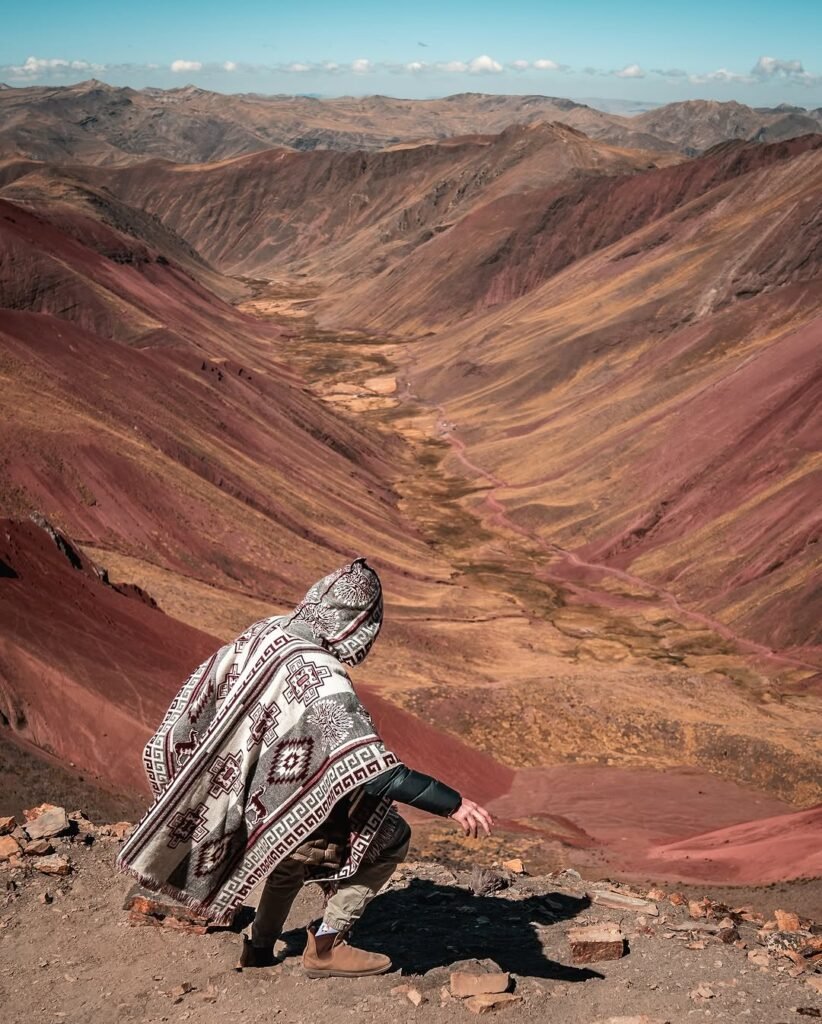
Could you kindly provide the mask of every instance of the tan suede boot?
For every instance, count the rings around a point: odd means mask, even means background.
[[[313,928],[309,928],[306,947],[303,956],[303,965],[306,975],[310,978],[333,977],[361,977],[381,974],[390,970],[392,963],[388,956],[364,951],[348,945],[342,932],[317,937]]]

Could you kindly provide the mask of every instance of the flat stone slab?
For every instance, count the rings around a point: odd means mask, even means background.
[[[522,1001],[522,997],[518,995],[510,993],[499,993],[497,994],[485,993],[468,998],[463,1005],[470,1011],[476,1014],[481,1014],[488,1013],[509,1006],[513,1005]]]
[[[593,903],[611,909],[632,911],[638,913],[644,913],[650,916],[658,916],[659,912],[657,904],[646,899],[627,895],[614,890],[593,890],[589,895]]]
[[[465,998],[483,994],[499,994],[507,991],[510,984],[510,975],[506,972],[494,972],[472,973],[459,971],[450,973],[450,992],[452,996],[459,998]]]

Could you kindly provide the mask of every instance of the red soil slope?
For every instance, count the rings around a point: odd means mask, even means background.
[[[728,827],[682,841],[659,846],[649,851],[649,859],[701,880],[722,877],[736,884],[774,882],[790,877],[819,877],[822,873],[822,805],[807,810]],[[790,865],[790,876],[785,875],[785,864]]]
[[[147,722],[158,722],[169,699],[189,673],[215,646],[214,639],[170,618],[138,597],[125,595],[104,584],[87,561],[65,537],[62,552],[47,531],[31,522],[0,520],[0,709],[3,723],[26,740],[106,780],[113,787],[130,790],[145,789],[139,757],[140,744],[148,737]]]
[[[17,736],[101,779],[116,789],[146,792],[140,754],[185,677],[222,642],[165,615],[143,593],[120,590],[104,582],[99,571],[65,535],[30,521],[0,520],[0,721]],[[514,773],[485,755],[441,733],[363,686],[360,691],[386,743],[402,758],[485,800],[506,792]]]
[[[397,515],[393,493],[384,481],[398,447],[383,438],[368,435],[307,393],[302,382],[278,361],[278,331],[237,311],[196,282],[162,251],[61,202],[36,214],[0,199],[0,251],[6,271],[0,281],[0,329],[6,378],[0,399],[4,428],[0,499],[10,512],[43,511],[86,544],[107,547],[213,584],[249,588],[259,595],[295,598],[295,581],[319,577],[358,549],[385,558],[389,567],[429,565],[421,543]]]

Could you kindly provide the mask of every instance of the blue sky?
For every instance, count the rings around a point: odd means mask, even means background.
[[[45,0],[26,4],[4,0],[0,42],[0,79],[12,85],[69,83],[95,76],[113,84],[175,86],[191,83],[216,90],[333,95],[382,93],[399,96],[428,97],[464,91],[608,97],[661,102],[696,97],[735,99],[754,105],[788,102],[807,107],[822,106],[822,1],[694,0],[675,5],[645,0],[578,0],[574,3],[530,0],[424,0],[398,5],[375,0],[164,0],[119,3],[114,0]]]

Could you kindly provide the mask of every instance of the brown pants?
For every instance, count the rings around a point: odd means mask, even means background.
[[[324,921],[329,927],[344,932],[361,917],[366,907],[385,885],[398,866],[406,857],[410,840],[410,828],[406,825],[398,834],[391,846],[381,852],[374,862],[363,866],[349,879],[339,884],[339,888],[326,905]],[[265,882],[251,931],[251,939],[254,946],[270,948],[279,937],[293,902],[306,880],[306,864],[287,857],[274,870]]]

